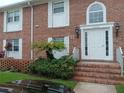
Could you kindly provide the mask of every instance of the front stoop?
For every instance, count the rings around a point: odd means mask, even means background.
[[[75,69],[74,78],[74,80],[81,82],[89,82],[93,83],[108,84],[124,84],[124,77],[121,76],[120,65],[117,63],[113,63],[97,62],[80,62],[76,65]]]

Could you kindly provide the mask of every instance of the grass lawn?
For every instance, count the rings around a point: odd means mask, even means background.
[[[124,93],[124,85],[118,85],[116,86],[117,92],[118,93]]]
[[[68,87],[72,89],[74,88],[77,83],[75,81],[67,80],[51,79],[50,79],[43,77],[37,77],[25,74],[20,73],[6,72],[0,72],[0,83],[4,83],[16,80],[46,80],[54,82],[63,84]]]

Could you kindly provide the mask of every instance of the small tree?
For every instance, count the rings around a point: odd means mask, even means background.
[[[45,50],[47,55],[47,58],[51,59],[50,60],[54,59],[54,56],[52,51],[55,50],[56,50],[60,51],[65,48],[64,45],[64,43],[62,42],[47,42],[43,41],[39,41],[34,43],[33,44],[33,49],[37,49],[38,52],[41,52]]]

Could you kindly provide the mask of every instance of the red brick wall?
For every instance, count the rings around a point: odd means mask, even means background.
[[[31,24],[30,19],[30,15],[31,17],[30,12],[30,8],[24,8],[23,11],[23,30],[22,31],[14,32],[3,32],[3,29],[4,25],[3,27],[4,22],[3,18],[4,20],[4,14],[2,11],[0,14],[0,52],[3,48],[3,40],[10,39],[15,39],[22,38],[23,45],[22,50],[23,58],[26,59],[30,59],[30,47],[31,49],[30,45],[31,47],[30,42],[30,22]]]
[[[74,31],[75,26],[78,26],[82,24],[86,24],[86,11],[88,6],[96,0],[70,0],[70,26],[66,27],[56,28],[48,28],[48,4],[46,4],[34,6],[34,41],[43,40],[47,40],[49,36],[50,37],[56,37],[65,36],[69,35],[70,37],[70,52],[71,52],[74,46],[81,48],[81,43],[80,39],[81,38],[77,39]],[[107,21],[110,22],[119,22],[119,23],[121,27],[118,38],[115,37],[115,31],[113,31],[114,33],[114,51],[118,45],[122,46],[124,49],[124,30],[123,32],[124,26],[124,4],[123,6],[124,1],[122,0],[98,0],[99,2],[103,2],[105,5],[107,9]],[[23,30],[22,32],[10,33],[3,33],[3,13],[0,14],[0,40],[12,38],[22,37],[23,39],[23,58],[29,58],[30,60],[30,8],[24,8],[23,13]],[[36,27],[36,25],[39,25],[39,27]],[[115,55],[115,50],[114,53]],[[1,49],[1,45],[0,47]]]

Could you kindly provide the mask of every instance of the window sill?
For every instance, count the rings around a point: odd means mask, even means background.
[[[49,29],[57,29],[66,28],[70,26],[68,25],[66,26],[60,26],[54,27],[56,26],[50,27],[47,28]]]
[[[96,23],[87,23],[87,25],[97,25],[106,24],[108,22],[100,22]]]
[[[3,33],[11,33],[22,32],[22,30],[18,30],[16,31],[7,31]]]

